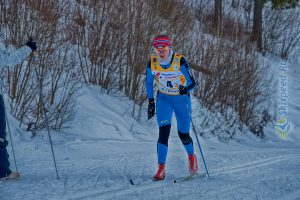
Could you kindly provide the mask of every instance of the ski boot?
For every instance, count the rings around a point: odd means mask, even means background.
[[[20,177],[20,173],[18,172],[12,171],[14,172],[11,172],[8,176],[0,178],[0,180],[9,180],[16,179]]]
[[[154,181],[157,181],[164,180],[165,176],[165,164],[159,164],[158,166],[158,170],[154,177],[153,178]]]
[[[196,174],[198,170],[198,164],[197,159],[195,154],[190,155],[188,156],[189,164],[189,170],[190,174]]]

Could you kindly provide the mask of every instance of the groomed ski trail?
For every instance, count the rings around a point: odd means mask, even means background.
[[[156,156],[155,141],[112,141],[108,140],[71,142],[55,146],[58,152],[64,152],[64,154],[58,154],[58,164],[61,180],[55,180],[55,174],[48,148],[38,144],[39,153],[20,160],[21,177],[18,181],[0,182],[0,192],[6,197],[1,199],[117,199],[152,199],[152,197],[168,199],[197,199],[201,198],[210,199],[280,199],[284,197],[290,197],[297,200],[300,188],[300,157],[299,148],[265,148],[261,147],[244,150],[240,147],[231,148],[223,147],[213,149],[205,146],[208,167],[210,171],[211,179],[203,178],[176,184],[173,183],[174,178],[188,174],[187,159],[179,140],[172,138],[170,145],[167,168],[166,181],[152,182],[152,177],[156,169]],[[129,182],[130,177],[137,183],[133,187]],[[198,164],[202,173],[203,165],[200,159]],[[18,151],[23,150],[19,147]]]

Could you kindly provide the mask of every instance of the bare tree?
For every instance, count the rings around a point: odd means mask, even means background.
[[[214,23],[213,23],[215,27],[216,31],[217,36],[218,35],[221,35],[222,27],[222,0],[215,0],[214,17]]]
[[[254,9],[253,20],[253,24],[251,36],[252,41],[255,41],[258,49],[260,51],[262,51],[262,15],[264,4],[264,0],[254,0]]]
[[[0,0],[0,25],[7,30],[4,38],[11,38],[8,43],[16,45],[24,44],[28,36],[32,36],[39,42],[39,51],[34,62],[30,59],[12,69],[5,69],[7,90],[11,101],[11,111],[21,124],[30,124],[30,129],[41,129],[46,125],[42,115],[41,102],[35,89],[41,83],[46,105],[51,121],[51,128],[60,129],[66,122],[72,118],[72,109],[77,88],[82,84],[100,86],[103,92],[110,94],[122,92],[134,102],[132,115],[138,119],[142,116],[141,111],[146,98],[144,83],[146,66],[152,51],[151,45],[153,37],[159,34],[167,34],[174,40],[174,49],[185,56],[195,69],[201,69],[211,76],[195,72],[198,86],[195,91],[195,95],[210,112],[204,114],[208,116],[201,124],[209,124],[212,120],[217,123],[213,134],[225,134],[232,136],[245,125],[251,128],[257,135],[262,135],[260,115],[266,116],[269,111],[268,105],[271,90],[268,84],[270,77],[263,77],[267,72],[263,61],[253,48],[249,38],[256,42],[258,49],[263,52],[271,52],[286,58],[299,42],[299,8],[288,12],[284,10],[271,10],[264,7],[264,0],[255,0],[254,5],[252,1],[231,1],[233,9],[222,9],[222,0],[200,0],[189,1],[179,0],[175,2],[171,0],[148,0],[144,1],[134,0],[88,1],[84,0],[68,1],[42,0],[38,1],[32,0],[16,1]],[[39,78],[32,72],[38,68]],[[265,9],[264,22],[262,18],[263,8]],[[207,66],[209,70],[204,70],[203,66]],[[193,13],[191,5],[196,8]],[[268,91],[261,90],[266,87]],[[18,16],[13,15],[17,12]]]
[[[264,23],[263,38],[264,47],[264,51],[273,53],[286,60],[291,53],[300,42],[300,26],[299,17],[300,11],[299,7],[294,9],[276,9],[278,10],[270,9],[265,9],[265,14],[264,18],[267,23]]]
[[[16,45],[23,44],[29,37],[33,37],[38,43],[38,53],[35,57],[17,66],[12,70],[4,71],[7,75],[5,79],[8,93],[10,100],[11,112],[20,122],[20,124],[27,124],[29,129],[34,132],[46,126],[40,99],[38,97],[39,88],[42,90],[44,101],[50,117],[49,126],[59,130],[67,122],[72,119],[73,114],[72,109],[74,105],[78,83],[76,76],[77,72],[73,67],[75,64],[69,61],[71,56],[66,41],[66,35],[62,34],[65,26],[61,23],[68,13],[65,11],[69,4],[63,1],[58,4],[57,1],[39,1],[27,0],[25,1],[13,1],[9,4],[5,4],[6,20],[2,25],[10,32],[5,36],[11,40],[8,42]],[[39,76],[37,77],[35,73],[37,69]],[[13,14],[18,12],[18,18]],[[38,87],[40,82],[43,88]]]

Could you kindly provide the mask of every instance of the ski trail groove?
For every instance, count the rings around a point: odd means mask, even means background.
[[[242,164],[229,167],[223,167],[216,170],[211,171],[210,174],[224,174],[228,173],[239,172],[256,168],[262,167],[280,162],[293,158],[299,158],[300,156],[290,155],[281,156],[264,159],[248,162]]]
[[[78,193],[71,198],[76,199],[95,198],[103,200],[116,199],[125,195],[129,195],[134,193],[138,193],[150,190],[158,189],[158,188],[162,189],[168,186],[172,186],[173,184],[171,180],[167,180],[160,182],[147,182],[140,184],[132,186],[129,185],[129,178],[127,187],[121,187],[113,190],[109,190],[106,192],[103,191],[101,192],[92,191],[89,195],[82,193]],[[285,155],[263,159],[258,160],[244,163],[239,165],[235,165],[227,168],[220,168],[216,170],[210,172],[211,175],[226,174],[235,173],[262,167],[282,162],[291,159],[299,158],[300,156],[296,155]],[[239,186],[238,184],[229,188],[238,188]],[[226,191],[231,190],[227,188],[222,191]],[[254,182],[259,182],[258,180]]]

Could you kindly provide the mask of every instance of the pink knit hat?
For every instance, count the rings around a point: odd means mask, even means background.
[[[162,47],[167,47],[165,46],[172,47],[172,43],[170,38],[168,36],[164,35],[160,35],[156,37],[153,40],[153,47],[157,48]]]

